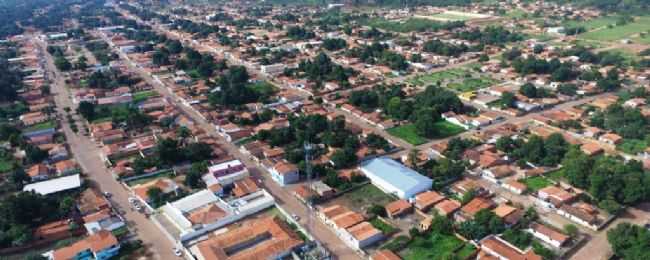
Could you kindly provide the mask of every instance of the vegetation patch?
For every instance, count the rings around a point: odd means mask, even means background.
[[[406,249],[399,254],[406,260],[431,260],[454,259],[466,259],[474,253],[475,247],[470,244],[464,242],[452,235],[447,235],[431,232],[427,235],[415,237],[409,244]]]
[[[398,230],[398,229],[388,223],[384,221],[379,218],[375,217],[369,221],[372,226],[380,230],[385,235],[387,235],[392,234]]]
[[[404,140],[409,143],[414,145],[418,145],[426,143],[429,140],[417,134],[417,130],[414,124],[407,124],[403,125],[386,130],[390,134]]]
[[[647,141],[636,139],[624,139],[623,142],[616,146],[617,150],[633,155],[643,152],[648,146],[646,142]]]
[[[159,94],[157,91],[153,90],[149,90],[147,91],[143,91],[134,93],[133,96],[133,103],[138,103],[146,100],[150,98],[159,96]]]
[[[33,125],[23,130],[25,132],[30,132],[42,130],[56,127],[56,123],[53,121],[49,121],[45,122]]]
[[[342,200],[350,203],[350,208],[357,210],[375,204],[383,206],[395,200],[395,199],[390,196],[371,184],[367,184],[365,185],[347,193],[346,193],[340,197]]]
[[[523,179],[522,182],[526,185],[528,189],[534,192],[546,187],[552,185],[552,182],[546,178],[542,176],[533,176],[535,177],[531,177]]]
[[[614,41],[624,39],[640,33],[650,31],[650,16],[643,16],[632,22],[619,26],[615,26],[589,32],[580,35],[580,38],[592,40],[603,41]]]

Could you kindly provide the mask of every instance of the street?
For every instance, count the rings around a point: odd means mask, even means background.
[[[137,234],[137,238],[143,241],[144,246],[146,246],[152,254],[152,259],[179,259],[173,253],[173,243],[166,239],[160,239],[165,236],[157,227],[142,214],[136,211],[130,210],[130,205],[128,201],[129,194],[125,187],[115,180],[104,164],[99,155],[100,151],[96,144],[87,137],[73,132],[64,116],[66,113],[63,108],[68,107],[73,111],[75,107],[71,99],[69,92],[66,88],[63,76],[56,68],[50,54],[45,51],[47,44],[35,38],[31,39],[38,45],[46,60],[46,64],[48,72],[53,72],[55,76],[52,83],[51,90],[57,106],[57,111],[61,116],[61,127],[66,137],[69,146],[77,162],[83,170],[85,177],[95,184],[103,191],[112,193],[111,202],[118,211],[123,212],[129,228]]]
[[[270,178],[268,173],[249,158],[241,153],[237,146],[224,140],[217,132],[214,126],[202,118],[197,112],[190,108],[185,106],[179,102],[179,98],[166,87],[155,80],[143,70],[132,63],[125,54],[116,49],[114,49],[119,55],[122,61],[124,61],[131,71],[135,72],[162,95],[172,102],[176,107],[193,120],[211,136],[217,139],[220,146],[229,154],[243,162],[249,169],[253,176],[259,178],[263,181],[263,187],[275,197],[277,204],[289,212],[298,216],[302,224],[305,224],[309,216],[307,207],[303,204],[287,190],[280,186]],[[359,259],[359,256],[352,249],[347,246],[324,224],[314,218],[313,227],[305,227],[315,238],[335,256],[335,259]]]

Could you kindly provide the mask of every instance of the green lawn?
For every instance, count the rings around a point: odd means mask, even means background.
[[[392,234],[398,230],[398,229],[378,218],[374,218],[369,221],[372,226],[380,230],[383,234],[387,235]]]
[[[373,204],[381,205],[383,206],[395,200],[396,199],[385,193],[370,183],[363,186],[353,190],[344,194],[340,198],[344,201],[350,203],[351,209],[359,212],[361,208],[367,207]]]
[[[634,155],[638,153],[643,152],[648,147],[647,143],[643,140],[633,139],[624,139],[623,142],[616,147],[617,149],[628,154]]]
[[[448,79],[454,79],[462,77],[467,74],[466,68],[455,68],[447,70],[432,73],[424,75],[419,75],[408,80],[408,82],[412,84],[421,86],[425,86],[438,83]]]
[[[137,92],[133,94],[133,103],[138,103],[146,100],[152,97],[156,97],[160,95],[159,94],[157,91],[153,90],[148,90],[150,91],[145,91]]]
[[[434,137],[434,139],[440,139],[459,134],[465,131],[465,129],[461,127],[446,121],[441,121],[434,123],[438,132],[437,136]]]
[[[404,140],[409,143],[414,145],[418,145],[426,143],[429,139],[426,138],[417,134],[416,128],[414,124],[408,124],[395,127],[387,130],[388,133],[399,138]],[[459,134],[465,131],[465,129],[461,127],[446,121],[440,121],[434,123],[437,133],[432,139],[440,139]]]
[[[475,247],[468,243],[465,243],[459,239],[451,235],[444,235],[432,232],[424,237],[417,237],[410,242],[405,250],[400,251],[401,257],[406,260],[431,260],[454,259],[466,259],[475,251]]]
[[[402,22],[398,21],[392,21],[382,18],[373,18],[360,22],[363,24],[368,26],[390,31],[404,33],[419,31],[426,31],[434,28],[440,24],[441,22],[426,19],[416,18],[411,18],[406,20]]]
[[[602,41],[615,41],[630,37],[641,32],[646,32],[650,30],[650,16],[639,17],[636,21],[620,26],[615,26],[611,28],[605,28],[585,33],[580,35],[580,38]]]
[[[536,176],[532,177],[526,178],[520,181],[525,184],[529,190],[533,191],[534,192],[546,187],[552,185],[552,182],[547,179],[546,177],[540,176]]]
[[[50,128],[55,128],[56,126],[56,125],[55,121],[48,121],[42,123],[36,124],[24,129],[23,132],[29,132],[47,129]]]
[[[14,165],[14,161],[8,158],[0,158],[0,173],[4,173],[13,170]]]
[[[409,143],[414,145],[418,145],[426,143],[429,140],[419,135],[418,135],[414,124],[408,124],[388,129],[387,132],[392,135],[404,140]]]
[[[555,171],[549,172],[545,175],[545,176],[555,181],[562,181],[566,178],[565,177],[563,169],[560,169]]]

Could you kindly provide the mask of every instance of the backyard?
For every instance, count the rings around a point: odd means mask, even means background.
[[[470,257],[476,250],[474,246],[468,243],[465,243],[454,236],[430,232],[429,234],[417,237],[410,242],[405,249],[400,252],[401,257],[406,260],[419,260],[466,259]]]
[[[623,142],[617,145],[616,148],[618,150],[628,154],[633,155],[643,152],[648,146],[646,142],[647,141],[635,139],[624,139]]]
[[[133,103],[138,103],[146,100],[152,97],[160,96],[158,92],[153,90],[148,90],[150,91],[145,91],[137,92],[133,94]]]

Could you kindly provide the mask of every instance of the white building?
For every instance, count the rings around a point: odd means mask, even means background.
[[[396,161],[386,157],[380,157],[362,163],[359,168],[365,175],[365,176],[371,180],[372,184],[387,193],[393,194],[402,199],[406,199],[414,197],[418,193],[431,189],[433,181],[429,178],[422,175]]]
[[[233,160],[231,161],[227,161],[219,164],[213,165],[208,167],[208,173],[202,176],[202,180],[207,184],[205,185],[209,187],[215,184],[218,184],[222,186],[228,185],[238,180],[240,180],[248,176],[249,172],[245,165],[241,161],[237,160]]]
[[[203,190],[174,202],[168,203],[160,208],[160,214],[155,217],[158,222],[164,227],[165,231],[178,241],[184,242],[195,238],[256,213],[275,205],[274,198],[264,189],[258,191],[236,199],[228,201],[222,200],[209,190]]]

